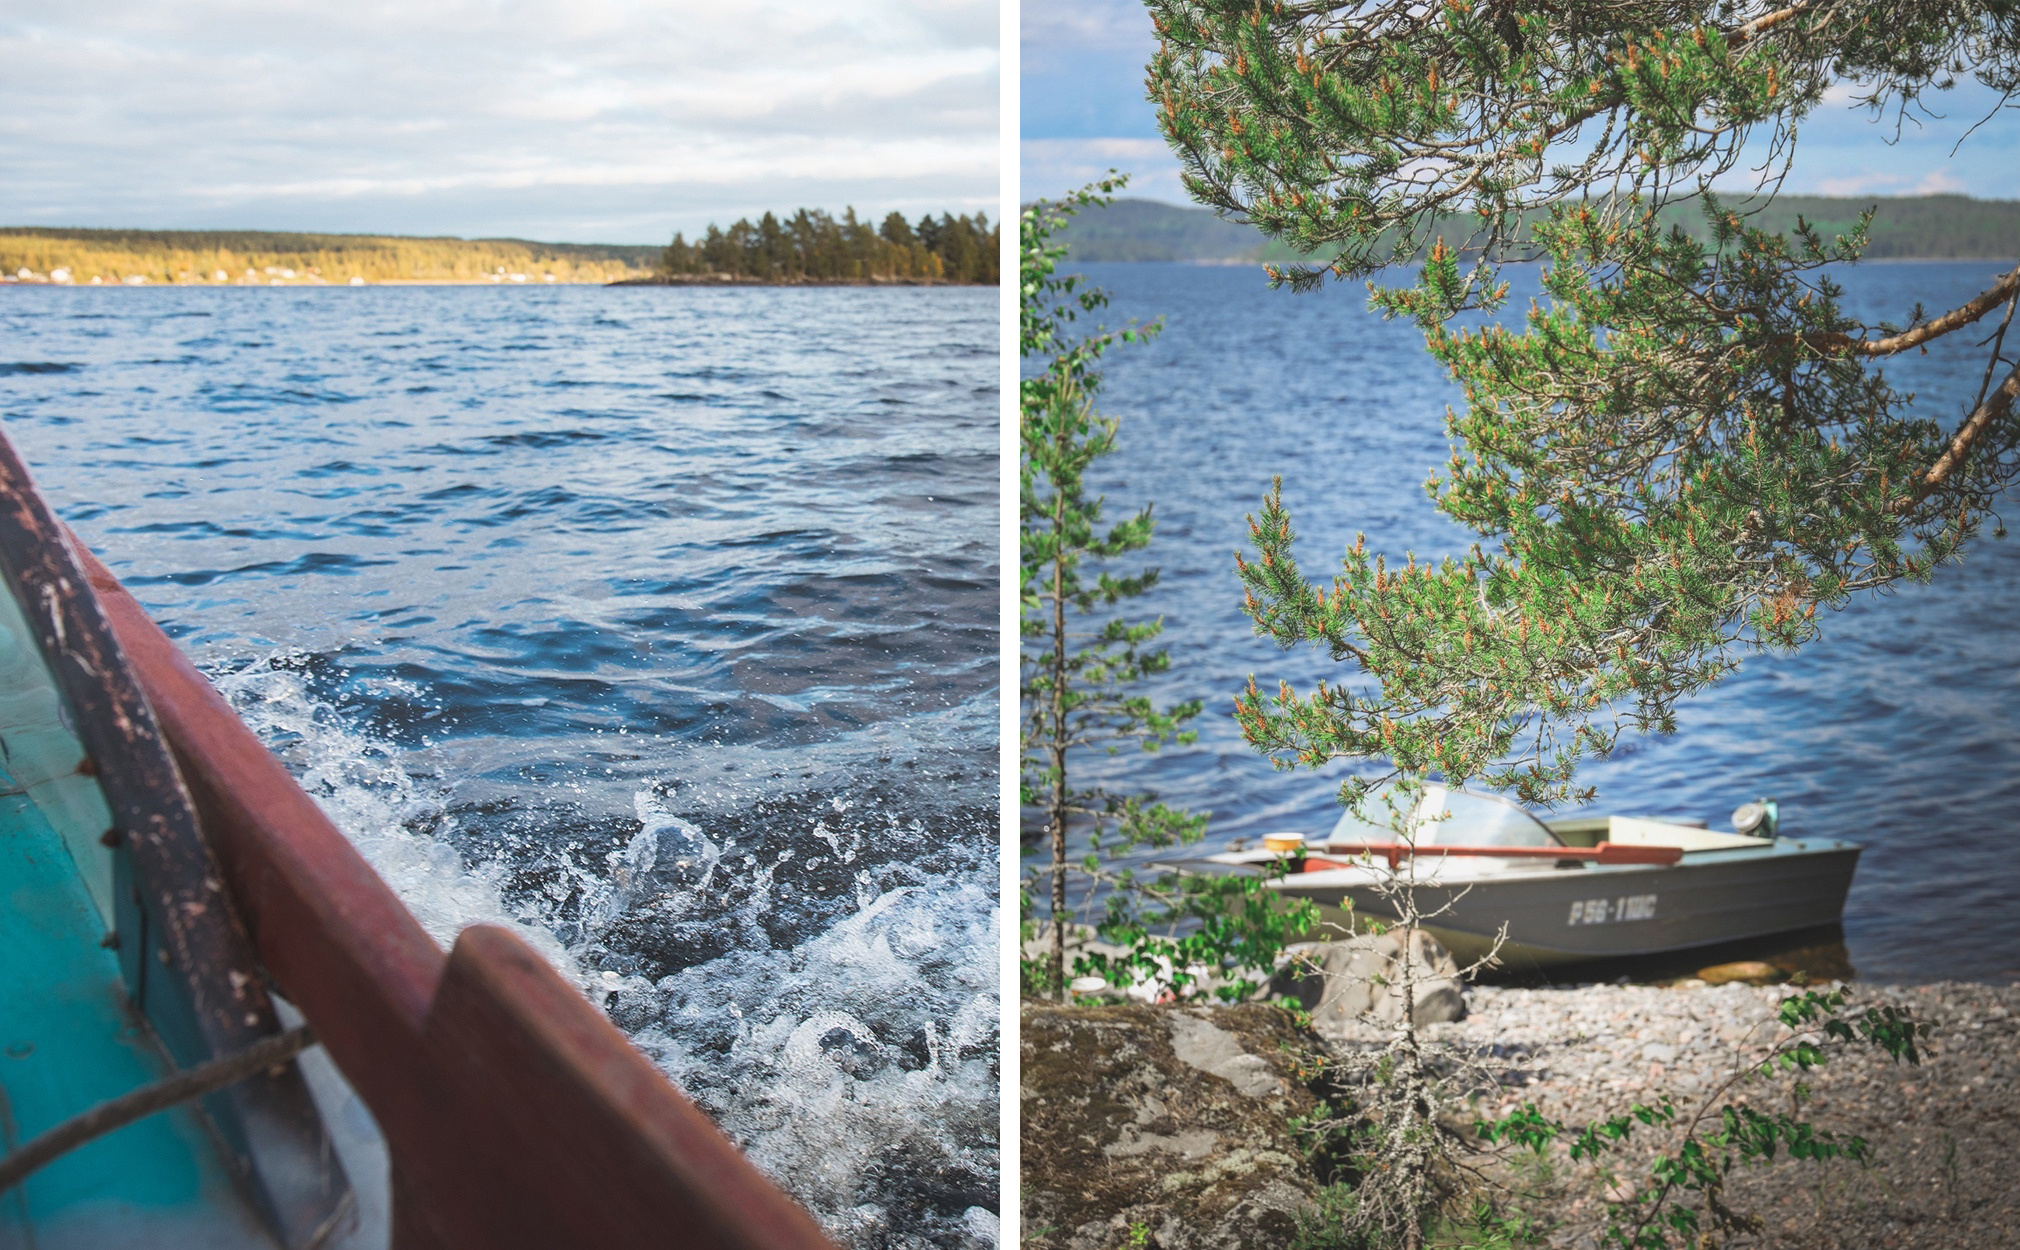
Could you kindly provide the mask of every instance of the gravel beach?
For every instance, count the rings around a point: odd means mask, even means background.
[[[1865,1137],[1872,1145],[1871,1164],[1782,1160],[1769,1167],[1740,1167],[1728,1183],[1727,1205],[1761,1219],[1760,1233],[1731,1243],[1783,1247],[1977,1250],[2020,1246],[2020,1045],[2020,987],[1940,982],[1916,987],[1853,985],[1853,1010],[1884,1003],[1905,1006],[1936,1029],[1920,1066],[1898,1065],[1870,1046],[1833,1048],[1831,1063],[1804,1078],[1814,1091],[1804,1113],[1819,1129]],[[1427,1034],[1489,1052],[1510,1065],[1502,1092],[1481,1102],[1481,1112],[1508,1111],[1528,1100],[1567,1123],[1582,1124],[1666,1092],[1688,1111],[1732,1074],[1736,1064],[1786,1036],[1773,1011],[1790,988],[1687,982],[1674,986],[1601,985],[1555,988],[1472,987],[1464,1021],[1428,1026]],[[1493,1171],[1536,1196],[1526,1204],[1551,1230],[1552,1245],[1577,1248],[1596,1244],[1603,1180],[1584,1164],[1572,1164],[1560,1145],[1545,1170],[1513,1159]],[[1793,1078],[1749,1081],[1739,1089],[1758,1106],[1787,1106]]]

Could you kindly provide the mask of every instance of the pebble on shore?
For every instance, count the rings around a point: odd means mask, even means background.
[[[1919,1067],[1895,1063],[1871,1046],[1833,1048],[1830,1063],[1802,1078],[1813,1090],[1801,1113],[1821,1130],[1864,1137],[1873,1145],[1869,1169],[1841,1159],[1820,1164],[1783,1158],[1771,1166],[1736,1168],[1725,1196],[1729,1205],[1760,1217],[1764,1226],[1753,1244],[1814,1250],[2003,1250],[2020,1245],[2020,1190],[2010,1179],[2020,1156],[2020,986],[1945,983],[1911,987],[1853,985],[1852,1010],[1894,1003],[1937,1028]],[[1506,1113],[1528,1101],[1566,1123],[1582,1124],[1666,1094],[1691,1111],[1747,1060],[1789,1034],[1773,1013],[1790,988],[1688,981],[1674,987],[1601,985],[1560,988],[1473,987],[1465,1020],[1427,1027],[1425,1034],[1489,1052],[1511,1065],[1499,1097],[1482,1100],[1480,1113]],[[1550,1243],[1567,1248],[1597,1245],[1602,1181],[1568,1162],[1559,1146],[1553,1170],[1559,1187],[1536,1210],[1558,1222]],[[1792,1078],[1745,1082],[1733,1092],[1786,1107]]]
[[[1024,1242],[1057,1250],[1112,1250],[1140,1226],[1157,1246],[1209,1250],[1284,1244],[1289,1207],[1310,1199],[1318,1182],[1283,1141],[1283,1120],[1311,1103],[1284,1064],[1328,1044],[1273,1007],[1063,1007],[1027,1002],[1024,1011]],[[1800,1078],[1813,1089],[1800,1114],[1823,1131],[1866,1138],[1871,1162],[1788,1160],[1734,1169],[1723,1197],[1729,1207],[1759,1220],[1759,1231],[1724,1244],[1790,1250],[2006,1250],[2020,1246],[2020,1190],[2010,1179],[2020,1159],[2020,986],[1943,983],[1915,987],[1853,984],[1851,1010],[1892,1003],[1935,1027],[1919,1066],[1899,1065],[1871,1046],[1831,1047],[1828,1064]],[[1672,985],[1471,986],[1464,1020],[1423,1026],[1422,1034],[1499,1060],[1503,1082],[1453,1122],[1511,1112],[1526,1102],[1575,1127],[1668,1095],[1688,1115],[1749,1060],[1786,1036],[1774,1009],[1795,988],[1691,980]],[[1645,1164],[1660,1135],[1640,1128],[1610,1178],[1553,1146],[1544,1169],[1513,1151],[1483,1163],[1561,1250],[1596,1248],[1608,1198],[1646,1184]],[[1269,1064],[1294,1107],[1254,1101],[1224,1066],[1185,1063],[1177,1035],[1203,1022],[1236,1037],[1254,1064]],[[1764,1108],[1786,1108],[1795,1077],[1741,1083],[1733,1092]],[[1356,1022],[1329,1041],[1351,1047],[1388,1036],[1380,1025]]]

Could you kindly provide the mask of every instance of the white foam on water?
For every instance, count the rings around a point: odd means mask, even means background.
[[[997,1115],[997,996],[995,958],[1001,916],[992,893],[973,881],[937,879],[884,892],[832,927],[792,949],[735,953],[651,982],[625,978],[614,1010],[620,1018],[643,1021],[633,1036],[681,1085],[712,1111],[759,1165],[788,1185],[842,1239],[857,1245],[924,1244],[918,1230],[928,1226],[938,1244],[995,1245],[994,1216],[977,1206],[931,1217],[897,1211],[866,1197],[880,1191],[879,1171],[894,1165],[994,1180],[996,1153],[973,1144],[994,1141]]]
[[[537,914],[507,906],[500,888],[501,866],[470,863],[443,837],[455,828],[444,795],[416,780],[403,764],[403,752],[348,725],[339,710],[313,697],[299,668],[308,653],[290,649],[230,672],[207,674],[247,724],[295,773],[297,780],[420,921],[424,929],[446,949],[465,926],[484,922],[511,928],[573,981],[583,980],[574,959]]]
[[[812,1210],[839,1240],[860,1247],[994,1247],[998,1217],[968,1198],[993,1199],[997,1166],[998,999],[995,955],[1001,920],[993,889],[960,876],[912,872],[888,888],[867,868],[854,873],[855,905],[824,929],[786,948],[750,939],[736,949],[654,980],[605,972],[602,985],[612,1017],[771,1174]],[[799,834],[812,846],[793,847],[788,829],[768,830],[762,853],[715,845],[692,824],[670,814],[658,793],[643,790],[634,797],[641,829],[624,851],[612,854],[614,894],[639,893],[616,909],[633,921],[678,922],[733,892],[737,911],[712,922],[755,936],[778,899],[773,875],[797,854],[852,860],[862,834],[838,835],[817,818]],[[645,899],[638,868],[650,844],[656,883],[675,886]]]
[[[509,903],[503,890],[512,865],[470,861],[444,839],[457,832],[446,782],[415,779],[412,755],[347,725],[344,711],[316,699],[301,671],[303,652],[284,652],[212,679],[256,733],[289,764],[309,792],[435,938],[446,946],[469,923],[511,926],[592,998],[783,1187],[811,1210],[837,1239],[860,1250],[994,1250],[1000,1235],[997,1215],[978,1203],[994,1201],[997,1171],[999,906],[985,872],[965,876],[906,871],[890,886],[866,868],[855,872],[855,908],[787,949],[770,946],[761,923],[777,900],[773,875],[797,854],[853,861],[865,850],[861,832],[834,832],[818,819],[803,834],[810,846],[755,851],[727,838],[721,846],[650,787],[632,796],[638,829],[593,872],[560,860],[539,890]],[[652,981],[599,966],[614,927],[705,914],[710,899],[741,900],[720,922],[745,938],[734,950]],[[828,803],[838,817],[850,804],[837,796]]]

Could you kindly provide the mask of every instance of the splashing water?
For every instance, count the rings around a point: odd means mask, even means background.
[[[815,796],[749,820],[722,809],[750,797],[740,789],[714,795],[702,814],[676,815],[665,782],[633,792],[630,819],[609,820],[611,850],[595,856],[586,837],[571,843],[580,860],[515,854],[525,843],[467,836],[485,819],[433,773],[429,747],[407,752],[352,728],[302,671],[312,657],[290,650],[211,677],[249,726],[287,762],[310,793],[434,936],[446,945],[470,923],[509,925],[598,1003],[669,1076],[844,1243],[864,1247],[996,1246],[999,905],[962,852],[941,871],[921,871],[910,858],[867,853],[877,832],[889,851],[909,853],[932,836],[922,821],[829,826],[865,806],[838,795]],[[702,826],[703,820],[733,830],[720,844]]]
[[[993,1137],[998,1047],[994,957],[999,919],[992,897],[972,883],[942,879],[889,891],[827,931],[794,949],[740,952],[651,981],[635,976],[615,984],[611,1014],[774,1175],[794,1177],[797,1194],[825,1216],[838,1236],[857,1244],[970,1241],[995,1194],[996,1151],[974,1145]],[[895,1202],[862,1201],[891,1173],[931,1174],[932,1187],[912,1187]]]
[[[992,1244],[996,1198],[994,915],[998,661],[998,314],[992,290],[726,290],[384,288],[250,291],[154,287],[116,292],[10,287],[0,326],[17,359],[65,362],[64,372],[0,374],[7,433],[57,510],[230,697],[439,941],[478,921],[511,925],[635,1037],[775,1178],[856,1250]]]
[[[446,948],[469,924],[490,923],[510,927],[573,981],[584,983],[575,959],[536,914],[506,906],[499,888],[499,866],[468,863],[447,838],[455,825],[444,795],[432,792],[411,775],[400,751],[347,725],[335,707],[312,698],[302,668],[310,657],[298,648],[267,657],[234,671],[207,674],[249,727],[291,767],[302,785],[418,919],[427,933]]]

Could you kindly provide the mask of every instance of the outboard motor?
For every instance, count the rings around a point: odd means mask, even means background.
[[[1741,835],[1771,840],[1778,835],[1778,804],[1774,798],[1768,797],[1744,804],[1734,811],[1732,818],[1734,832]]]

